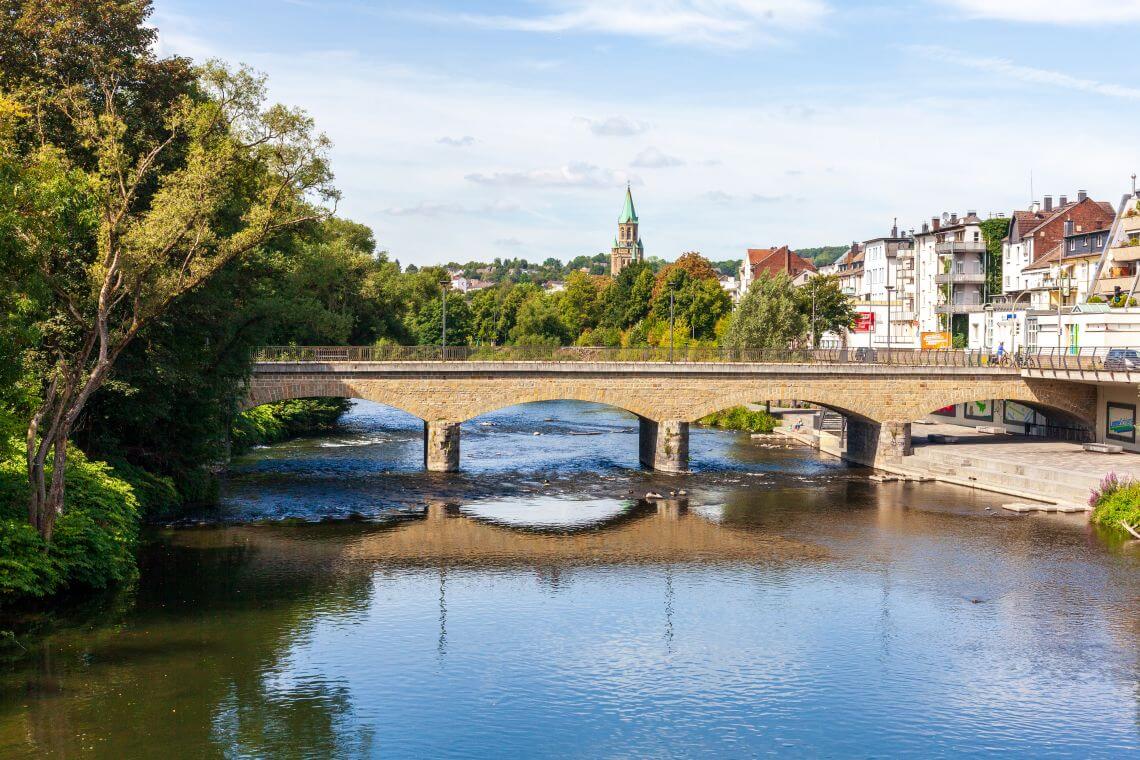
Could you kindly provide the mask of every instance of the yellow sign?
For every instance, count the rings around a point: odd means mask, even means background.
[[[924,350],[947,349],[952,348],[952,337],[950,332],[922,332],[920,336],[921,340],[921,348]]]

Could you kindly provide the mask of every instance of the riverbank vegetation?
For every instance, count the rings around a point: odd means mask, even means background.
[[[1140,482],[1130,479],[1121,479],[1114,473],[1110,473],[1091,494],[1089,504],[1093,509],[1091,520],[1095,524],[1118,531],[1123,530],[1135,535],[1140,532]]]
[[[697,424],[730,430],[754,433],[771,433],[779,423],[775,417],[763,410],[751,410],[744,406],[736,406],[712,414],[700,419]]]
[[[337,398],[317,398],[313,399],[297,399],[258,406],[239,415],[233,423],[231,436],[232,454],[242,453],[255,446],[272,444],[293,438],[317,434],[335,429],[338,420],[351,404],[350,400]]]

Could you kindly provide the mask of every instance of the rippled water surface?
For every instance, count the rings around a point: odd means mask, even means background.
[[[1140,754],[1140,551],[1096,533],[1076,517],[1014,515],[998,508],[1004,497],[936,484],[886,484],[806,449],[755,442],[745,435],[693,429],[691,475],[668,477],[638,470],[636,419],[605,407],[576,403],[535,404],[504,410],[462,426],[462,474],[423,474],[421,422],[386,408],[359,402],[336,435],[261,449],[235,463],[220,523],[162,529],[145,553],[138,588],[55,617],[19,619],[20,647],[0,649],[0,757],[172,757],[827,756],[933,756],[1120,757]]]

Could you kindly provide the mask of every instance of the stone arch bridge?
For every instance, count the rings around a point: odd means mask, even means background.
[[[879,458],[910,455],[910,422],[951,404],[991,398],[1013,400],[1091,427],[1095,424],[1096,386],[1066,380],[1026,377],[1017,368],[827,363],[633,362],[483,361],[258,361],[255,365],[243,408],[281,400],[311,397],[362,398],[399,409],[424,420],[425,468],[437,471],[453,471],[459,468],[460,423],[495,410],[527,402],[558,400],[579,400],[613,405],[640,418],[639,457],[644,466],[665,471],[687,470],[689,423],[730,406],[766,400],[793,399],[818,404],[844,414],[848,420],[848,459],[872,466]]]

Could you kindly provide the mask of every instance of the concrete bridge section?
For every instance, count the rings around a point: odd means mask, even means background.
[[[713,412],[750,402],[789,399],[811,402],[836,410],[848,417],[848,459],[872,466],[879,458],[910,455],[910,422],[946,405],[985,399],[1010,399],[1092,427],[1096,418],[1096,386],[1066,380],[1024,377],[1016,368],[837,364],[600,362],[484,361],[257,361],[243,408],[286,399],[313,397],[357,398],[387,404],[424,420],[424,467],[434,471],[456,471],[460,464],[460,423],[520,403],[557,400],[578,400],[607,404],[629,411],[640,418],[639,457],[645,467],[678,473],[687,469],[689,424]]]

